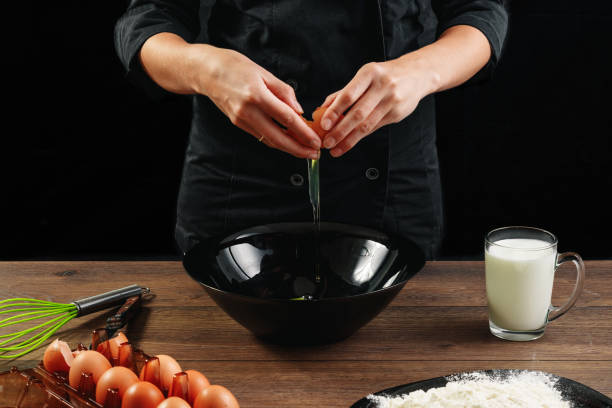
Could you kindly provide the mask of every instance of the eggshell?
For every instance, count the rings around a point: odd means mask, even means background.
[[[111,368],[111,364],[102,354],[92,350],[85,350],[80,353],[74,358],[69,371],[69,384],[74,388],[78,387],[82,371],[92,374],[94,383],[97,383],[100,378],[105,371]]]
[[[172,382],[173,375],[177,373],[182,372],[182,368],[175,359],[167,355],[155,355],[159,359],[160,367],[160,379],[162,390],[169,391]],[[141,370],[139,378],[142,380],[148,380],[144,378],[144,370],[145,369]]]
[[[310,123],[312,123],[311,128],[321,137],[323,137],[327,132],[321,127],[320,123],[321,119],[325,112],[326,112],[327,108],[317,107],[313,113],[312,114],[313,121]]]
[[[110,339],[109,340],[109,345],[111,354],[114,359],[118,360],[119,358],[119,346],[123,343],[128,342],[127,338],[123,332],[119,332],[118,334]]]
[[[301,117],[305,124],[315,131],[320,138],[324,138],[324,136],[329,132],[322,128],[320,123],[322,118],[328,107],[317,107],[312,114],[312,121],[305,118]],[[344,118],[344,114],[339,116],[338,121]],[[291,131],[289,131],[289,134],[292,135]]]
[[[125,392],[123,396],[121,408],[155,408],[164,400],[164,396],[160,390],[154,385],[146,381],[139,381],[139,382],[132,384]]]
[[[46,349],[43,358],[43,365],[46,370],[51,373],[56,372],[68,373],[71,365],[74,359],[74,357],[67,343],[56,338]]]
[[[191,407],[186,401],[181,398],[177,397],[171,397],[161,402],[156,408],[191,408]]]
[[[197,396],[193,405],[193,408],[239,408],[238,402],[232,393],[226,388],[220,385],[212,385],[202,390]]]
[[[187,375],[188,379],[188,403],[193,404],[197,395],[205,388],[209,386],[210,384],[209,380],[201,373],[195,370],[186,370]]]
[[[97,383],[96,388],[96,401],[101,404],[104,405],[107,395],[107,388],[114,388],[118,389],[119,397],[122,398],[126,390],[133,384],[139,381],[139,379],[133,371],[127,368],[118,366],[106,370]]]

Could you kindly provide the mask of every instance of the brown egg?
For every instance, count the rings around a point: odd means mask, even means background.
[[[92,374],[94,383],[97,383],[100,378],[105,371],[111,368],[110,362],[99,352],[91,350],[86,350],[81,352],[74,358],[69,371],[69,384],[75,389],[78,387],[82,372],[90,373]]]
[[[195,370],[188,370],[186,371],[188,378],[188,403],[193,404],[197,395],[205,388],[209,386],[210,384],[209,380],[201,373]]]
[[[164,400],[164,396],[158,388],[152,384],[146,381],[139,381],[139,382],[132,384],[125,392],[123,396],[121,408],[155,408]]]
[[[193,408],[239,408],[238,402],[232,393],[226,388],[220,385],[212,385],[202,390],[197,396],[193,405]]]
[[[172,383],[173,375],[177,373],[182,372],[182,368],[175,359],[167,355],[155,355],[159,359],[160,369],[160,379],[162,390],[167,392],[169,390]],[[142,380],[149,380],[144,378],[144,367],[140,373],[139,378]]]
[[[101,376],[96,386],[96,401],[101,404],[104,405],[107,395],[108,388],[113,388],[118,389],[119,397],[122,398],[126,390],[133,384],[139,381],[139,379],[133,371],[127,368],[118,366],[109,369]]]
[[[160,403],[156,408],[191,408],[191,407],[186,401],[181,398],[177,397],[170,397]]]
[[[43,365],[46,370],[51,373],[56,372],[68,373],[71,365],[74,359],[74,357],[67,343],[56,338],[46,349],[43,358]]]

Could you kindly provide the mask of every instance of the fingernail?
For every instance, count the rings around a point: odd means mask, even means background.
[[[336,142],[334,138],[327,138],[324,142],[324,146],[329,149],[330,148],[334,146]]]
[[[333,157],[337,157],[341,155],[342,154],[342,150],[340,149],[334,149],[330,151],[330,153]]]
[[[331,128],[332,124],[331,120],[326,118],[327,119],[323,119],[321,123],[321,127],[325,130],[329,130]]]
[[[321,145],[320,141],[315,139],[312,139],[311,142],[311,146],[318,150],[319,148],[320,150]]]
[[[305,113],[304,112],[303,108],[301,106],[297,101],[296,104],[294,107],[298,109],[296,110],[301,114]]]
[[[310,152],[309,154],[309,158],[314,159],[318,159],[320,156],[320,151],[315,151],[317,152]]]

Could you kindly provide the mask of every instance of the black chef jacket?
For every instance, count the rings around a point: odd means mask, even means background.
[[[485,77],[499,59],[506,32],[507,16],[501,0],[205,0],[132,0],[128,9],[116,24],[115,45],[129,77],[155,96],[164,92],[143,72],[137,53],[147,38],[161,32],[175,33],[189,42],[205,43],[238,51],[292,86],[305,112],[311,113],[328,94],[345,86],[361,66],[369,62],[396,58],[433,42],[438,34],[453,25],[466,24],[481,30],[490,42],[492,52],[491,61],[477,76]],[[176,239],[180,248],[185,252],[202,238],[233,233],[250,226],[277,222],[313,220],[308,196],[306,160],[269,148],[238,128],[205,96],[195,95],[193,99],[193,116],[178,200]],[[434,99],[430,96],[423,99],[413,113],[399,123],[383,127],[365,138],[340,158],[332,158],[325,149],[320,160],[321,219],[369,227],[410,238],[418,244],[429,258],[433,257],[440,244],[442,232],[442,199],[435,136]]]

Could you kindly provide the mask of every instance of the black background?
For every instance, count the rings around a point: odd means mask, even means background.
[[[176,198],[190,118],[190,102],[187,97],[173,96],[161,102],[149,99],[143,92],[126,81],[113,47],[113,26],[126,7],[126,2],[88,2],[66,1],[22,5],[23,23],[12,38],[5,58],[15,70],[5,78],[6,99],[2,162],[2,222],[0,226],[0,259],[79,259],[172,258],[178,256],[173,237]],[[612,3],[608,0],[563,1],[559,0],[512,1],[510,30],[502,60],[490,83],[448,91],[438,96],[438,142],[446,209],[446,235],[443,258],[480,258],[483,235],[492,228],[507,225],[532,225],[550,230],[560,238],[560,250],[576,250],[589,259],[612,257],[609,229],[612,221],[610,198],[611,150]]]

